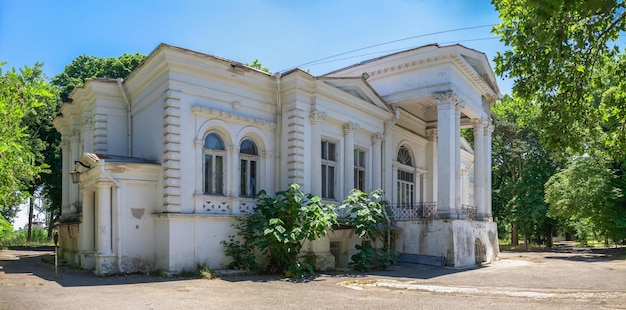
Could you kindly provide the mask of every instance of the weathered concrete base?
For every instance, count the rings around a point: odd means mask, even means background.
[[[499,253],[497,233],[497,224],[493,222],[439,219],[427,221],[400,221],[395,224],[402,229],[398,233],[398,238],[396,242],[396,250],[401,253],[436,256],[442,256],[446,258],[446,266],[463,267],[471,266],[485,262],[493,262]]]
[[[94,271],[96,275],[108,275],[117,273],[118,269],[116,260],[116,256],[113,254],[96,254],[95,257],[95,271]]]

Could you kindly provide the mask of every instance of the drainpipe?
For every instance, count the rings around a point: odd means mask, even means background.
[[[100,165],[100,169],[101,175],[105,176],[112,181],[115,185],[117,193],[116,197],[117,199],[117,234],[116,243],[117,249],[116,254],[117,262],[119,273],[123,273],[122,262],[122,248],[121,235],[122,231],[121,224],[121,184],[111,175],[104,169],[104,163]]]
[[[118,78],[117,81],[118,86],[127,106],[127,133],[128,149],[127,153],[129,157],[132,157],[132,126],[131,109],[131,105],[126,93],[123,88],[123,83],[124,79],[122,78]]]
[[[395,117],[391,120],[393,120],[393,123],[392,123],[384,130],[383,135],[386,136],[390,129],[393,128],[399,119],[400,117],[400,110],[398,109],[394,109]]]
[[[277,122],[276,131],[276,137],[275,141],[276,145],[275,166],[275,169],[277,177],[275,180],[275,188],[274,192],[280,190],[280,181],[282,176],[280,157],[281,159],[281,143],[282,135],[281,137],[282,125],[282,108],[281,87],[280,82],[281,76],[281,72],[275,73],[276,85],[276,96],[277,100],[276,111],[276,124]]]

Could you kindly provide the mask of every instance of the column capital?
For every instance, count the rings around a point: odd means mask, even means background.
[[[345,134],[349,134],[353,133],[359,129],[359,125],[356,123],[352,122],[348,122],[343,125],[344,131]]]
[[[315,110],[310,113],[309,117],[312,122],[317,122],[324,121],[325,119],[326,114],[317,110]]]
[[[456,106],[460,104],[460,101],[453,91],[445,91],[441,92],[436,92],[432,94],[433,98],[437,101],[437,109],[451,109],[456,108]]]
[[[438,129],[436,128],[431,128],[426,130],[427,138],[430,141],[437,141],[438,131]]]
[[[471,124],[474,129],[483,129],[488,126],[488,121],[484,119],[480,118],[475,118],[471,120]]]
[[[385,139],[385,136],[381,133],[377,132],[377,133],[372,134],[372,142],[375,143],[379,143]]]

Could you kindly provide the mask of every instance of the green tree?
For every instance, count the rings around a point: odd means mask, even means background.
[[[537,109],[507,95],[492,107],[492,114],[495,127],[492,144],[493,176],[493,214],[499,228],[501,237],[510,232],[512,245],[518,245],[518,234],[522,233],[525,242],[534,239],[540,242],[545,240],[547,245],[551,247],[551,237],[556,221],[546,216],[548,207],[544,200],[544,184],[557,169],[559,164],[550,151],[539,139],[539,129],[533,121],[527,122],[523,121],[536,117]]]
[[[33,183],[41,173],[45,173],[48,166],[42,162],[39,152],[43,146],[38,140],[32,138],[32,128],[28,126],[32,120],[42,116],[42,111],[47,109],[47,105],[56,102],[55,89],[45,81],[41,69],[41,64],[37,63],[34,67],[28,67],[18,70],[13,69],[6,71],[0,70],[0,177],[0,206],[14,206],[22,202],[24,198],[28,196],[29,185]]]
[[[51,83],[61,88],[61,93],[60,95],[62,102],[67,102],[70,100],[69,96],[75,87],[82,86],[86,80],[97,78],[110,78],[114,79],[127,77],[133,70],[139,66],[146,56],[137,52],[136,54],[124,54],[117,58],[102,58],[94,56],[82,55],[78,56],[69,64],[65,67],[64,71],[53,78]]]
[[[549,216],[566,218],[576,222],[582,222],[587,227],[605,237],[615,240],[621,240],[626,238],[626,206],[623,191],[623,173],[616,170],[614,164],[609,160],[600,156],[585,156],[577,158],[566,168],[551,177],[545,186],[546,200],[550,205]],[[581,233],[581,229],[576,229]]]
[[[495,56],[496,72],[500,75],[514,79],[513,93],[516,97],[539,108],[540,112],[535,120],[540,128],[542,137],[550,147],[564,151],[574,151],[580,154],[590,152],[599,147],[604,148],[616,158],[626,158],[626,60],[616,41],[621,33],[626,30],[626,3],[622,0],[522,0],[518,1],[492,0],[503,21],[493,30],[510,49]]]

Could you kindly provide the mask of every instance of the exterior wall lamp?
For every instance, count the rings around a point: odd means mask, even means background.
[[[70,172],[71,180],[72,178],[72,183],[76,184],[80,183],[80,174],[81,172],[76,169],[74,171]],[[90,166],[85,164],[80,161],[74,161],[75,165],[79,165],[85,168],[90,169]]]

